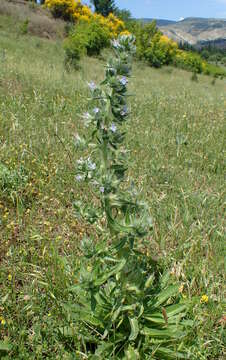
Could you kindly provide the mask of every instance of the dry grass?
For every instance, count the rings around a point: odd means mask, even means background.
[[[61,20],[53,18],[48,10],[36,5],[35,3],[29,3],[25,1],[21,0],[1,0],[0,5],[0,14],[3,15],[9,16],[20,22],[22,24],[26,21],[28,21],[28,33],[37,36],[46,38],[51,39],[63,38],[65,31],[65,22]]]

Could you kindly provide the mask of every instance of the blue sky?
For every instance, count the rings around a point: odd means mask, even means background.
[[[226,18],[226,0],[117,0],[115,1],[119,8],[126,8],[131,11],[133,16],[138,18],[142,17],[157,18],[175,20],[179,20],[180,18],[191,17],[205,17]],[[89,2],[88,0],[82,2]]]

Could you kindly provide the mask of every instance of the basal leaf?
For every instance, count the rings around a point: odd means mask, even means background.
[[[164,290],[157,296],[156,301],[154,304],[154,307],[158,307],[164,303],[172,296],[174,296],[178,294],[179,292],[179,286],[177,285],[173,285]]]
[[[129,338],[130,342],[131,341],[137,340],[136,339],[139,333],[139,326],[137,318],[129,318],[129,320],[131,328],[131,332]]]
[[[113,269],[107,272],[101,277],[95,280],[94,285],[96,286],[100,286],[108,280],[111,276],[115,275],[121,271],[125,265],[126,263],[126,259],[122,259],[120,263],[116,266],[112,268]]]
[[[162,360],[164,359],[167,360],[187,359],[188,359],[188,356],[185,354],[180,352],[174,351],[168,348],[162,347],[158,347],[155,353],[155,355],[158,355],[158,358]]]

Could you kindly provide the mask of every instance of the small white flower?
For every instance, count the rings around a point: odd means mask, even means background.
[[[89,83],[88,84],[88,85],[90,89],[92,92],[97,88],[96,84],[92,81]]]
[[[94,171],[96,168],[96,164],[89,159],[88,160],[87,165],[89,170]]]
[[[104,193],[105,189],[102,185],[100,188],[100,192],[103,193]]]
[[[89,112],[85,112],[83,115],[84,123],[85,127],[88,127],[92,120],[92,116]]]
[[[100,109],[97,107],[96,106],[93,110],[94,113],[97,114],[99,113]]]
[[[82,158],[81,158],[77,160],[77,164],[80,165],[82,165],[84,163],[84,159]]]
[[[120,44],[118,40],[114,39],[112,42],[112,46],[117,49],[120,48]]]
[[[83,116],[83,118],[88,120],[89,118],[90,120],[91,114],[90,116],[89,112],[85,112]]]
[[[93,186],[98,186],[100,184],[95,180],[93,180],[92,183]]]

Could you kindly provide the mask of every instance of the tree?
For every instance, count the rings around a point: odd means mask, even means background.
[[[126,9],[120,9],[116,8],[114,12],[115,15],[120,19],[125,22],[131,21],[132,17],[132,15],[130,11]]]
[[[90,2],[92,2],[95,8],[95,11],[106,17],[107,15],[108,17],[109,13],[114,13],[114,12],[116,9],[115,1],[113,0],[93,0]]]

